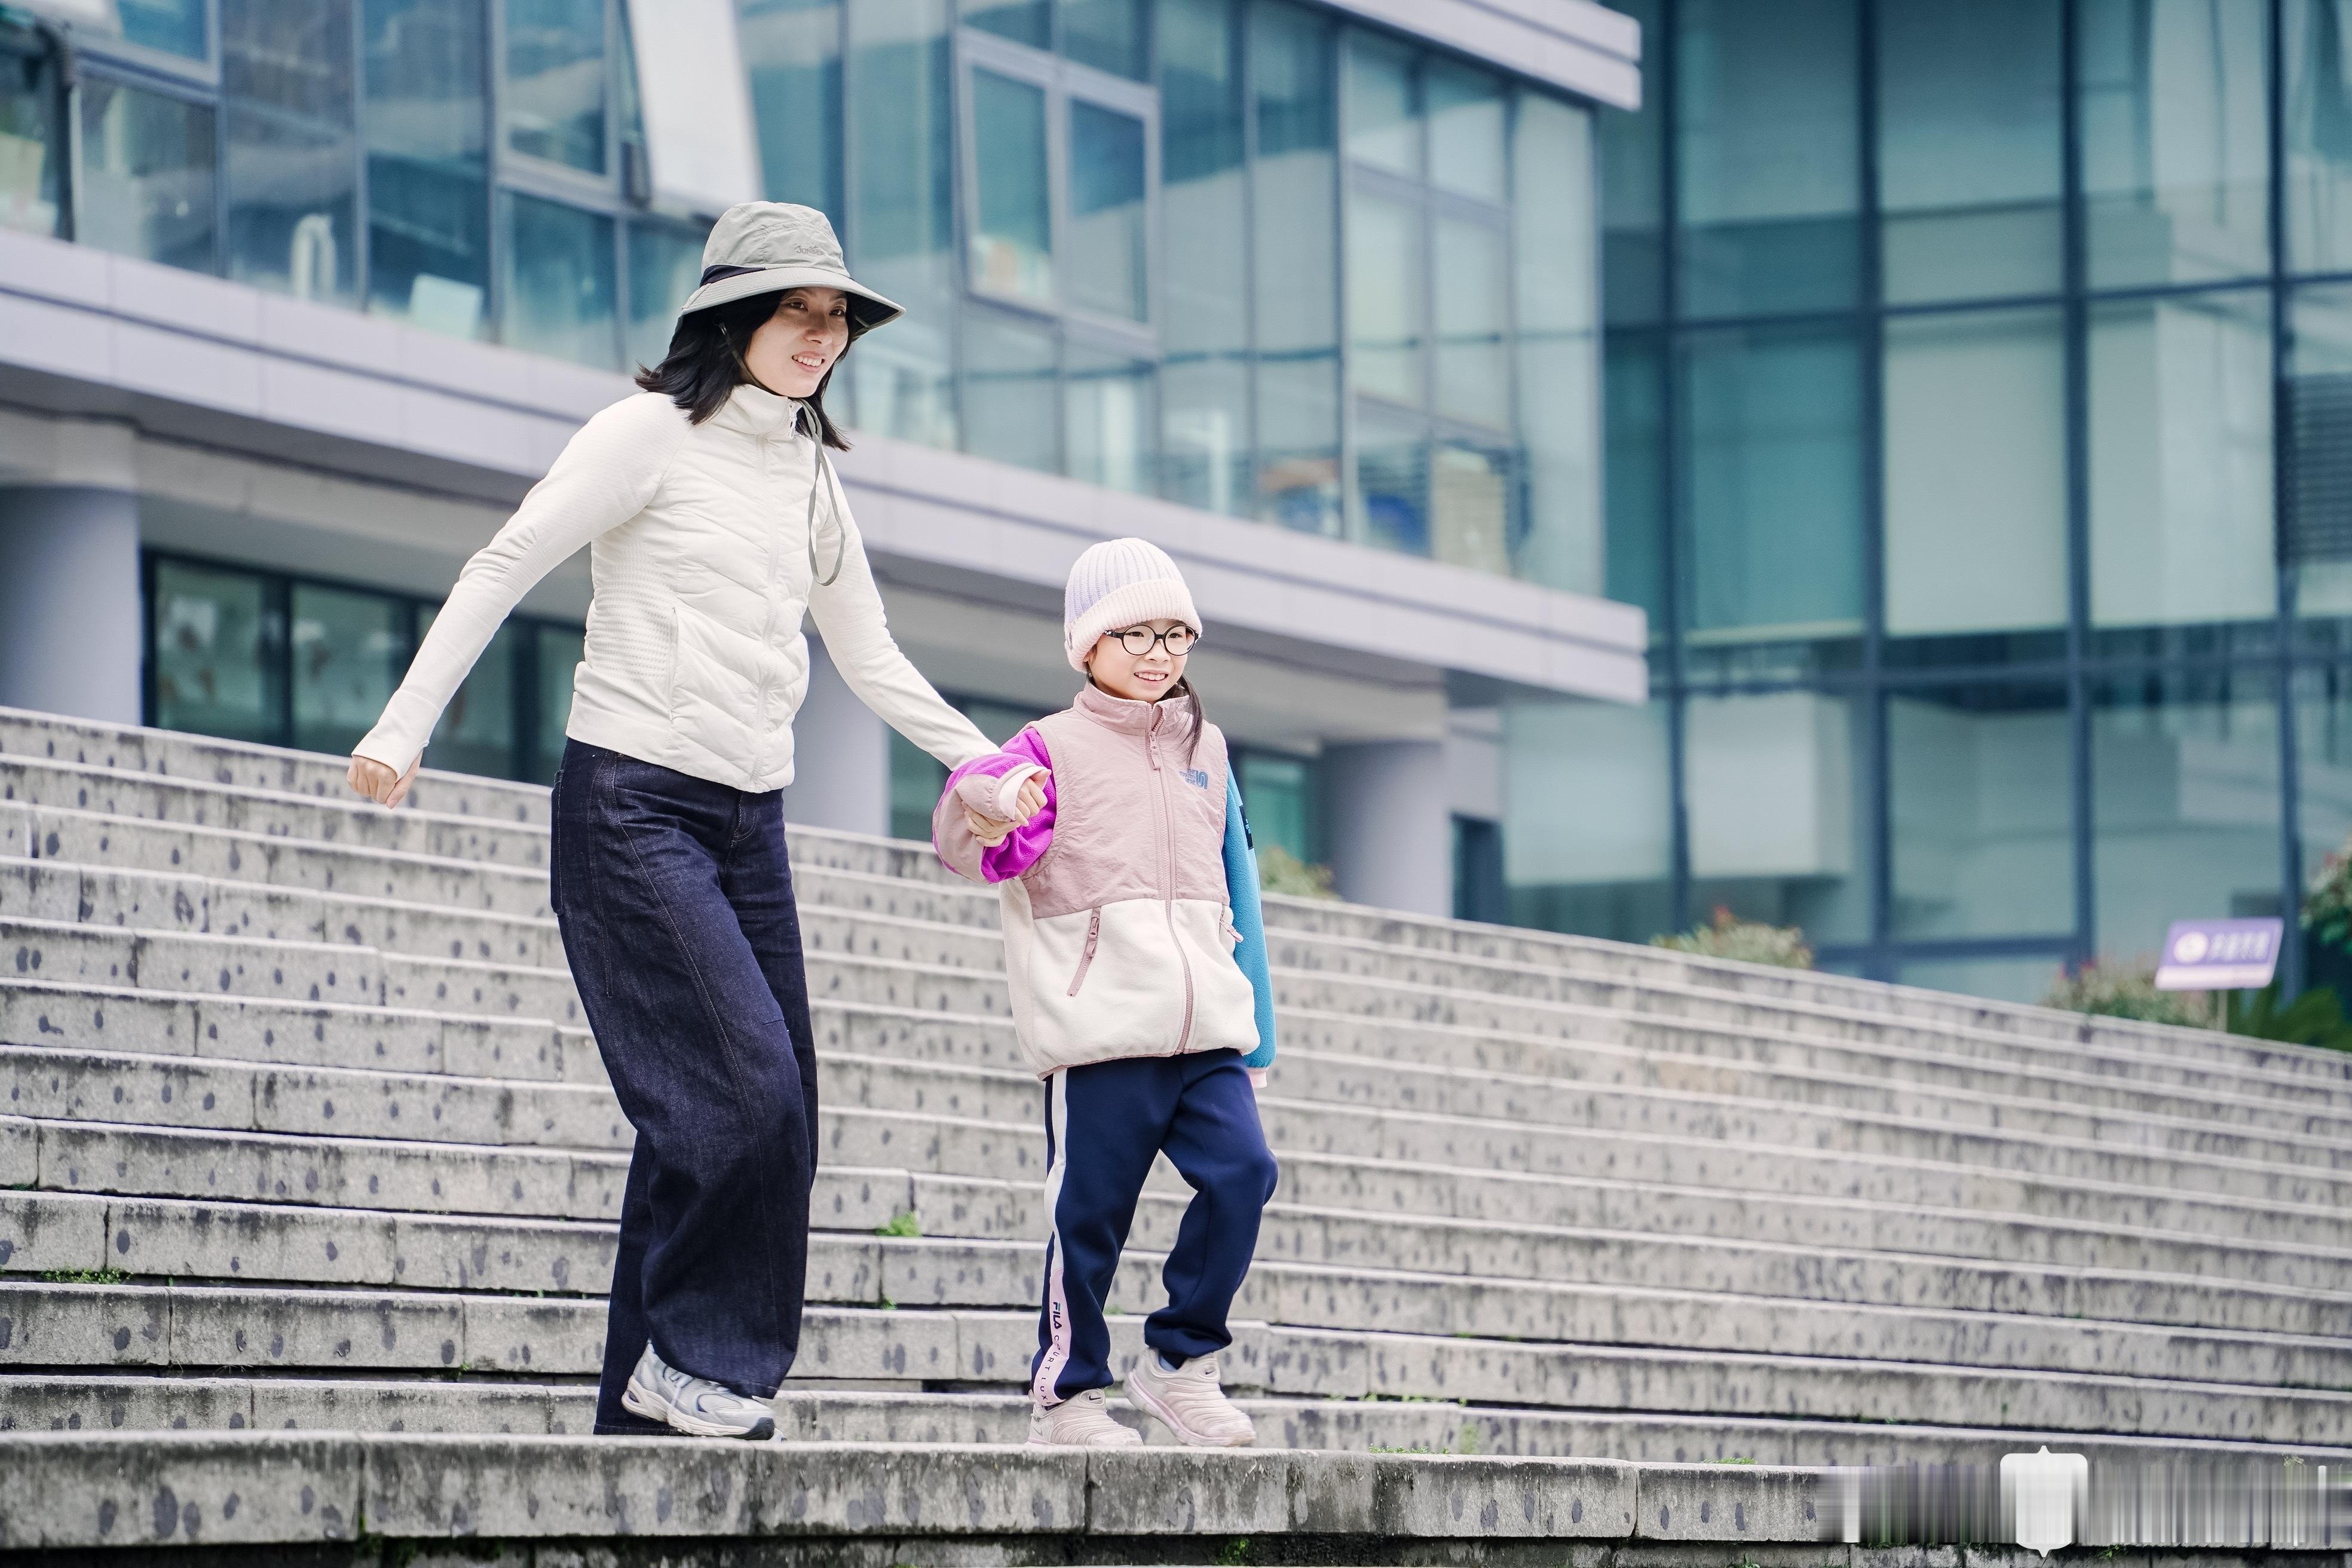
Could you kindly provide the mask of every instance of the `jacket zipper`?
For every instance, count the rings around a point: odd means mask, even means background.
[[[1159,784],[1157,795],[1163,833],[1163,903],[1170,940],[1178,954],[1184,982],[1184,1009],[1176,1054],[1187,1054],[1195,1005],[1193,975],[1174,920],[1174,878],[1176,856],[1175,811],[1169,795],[1169,772],[1161,765],[1158,747],[1160,721],[1165,710],[1155,707],[1147,734],[1147,751]]]
[[[776,591],[777,564],[783,553],[772,539],[770,563],[766,576],[766,605],[761,646],[763,656],[772,645],[777,608]],[[770,683],[764,673],[758,685],[755,735],[764,735]],[[772,439],[765,436],[755,437],[760,454],[761,479],[764,489],[772,476]],[[765,740],[754,740],[753,783],[764,776]]]
[[[1101,907],[1097,905],[1090,912],[1089,927],[1080,959],[1066,994],[1070,997],[1077,996],[1095,958],[1099,938],[1101,922]]]

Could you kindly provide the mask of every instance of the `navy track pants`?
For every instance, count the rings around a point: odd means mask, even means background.
[[[1263,1207],[1275,1191],[1278,1168],[1265,1142],[1253,1088],[1237,1051],[1221,1050],[1184,1056],[1120,1059],[1058,1070],[1045,1083],[1049,1154],[1047,1196],[1053,1227],[1046,1256],[1038,1354],[1033,1363],[1032,1394],[1041,1405],[1052,1405],[1114,1382],[1105,1308],[1139,1199],[1156,1156],[1163,1151],[1194,1193],[1161,1272],[1169,1303],[1145,1321],[1145,1343],[1174,1363],[1216,1352],[1232,1343],[1226,1316],[1254,1258]]]

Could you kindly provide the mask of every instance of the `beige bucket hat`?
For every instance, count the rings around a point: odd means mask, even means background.
[[[869,331],[905,313],[899,305],[853,279],[846,271],[842,250],[829,219],[818,209],[785,203],[749,202],[730,206],[716,222],[704,248],[702,282],[682,306],[680,316],[762,293],[812,286],[834,288],[850,296],[852,312],[861,331]]]

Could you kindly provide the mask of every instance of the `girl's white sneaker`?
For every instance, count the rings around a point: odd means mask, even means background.
[[[1141,1446],[1142,1436],[1108,1415],[1106,1394],[1100,1389],[1087,1390],[1053,1406],[1034,1406],[1027,1441],[1030,1445],[1102,1447],[1109,1447]]]
[[[1129,1373],[1125,1390],[1130,1402],[1166,1426],[1182,1445],[1202,1447],[1245,1447],[1255,1443],[1255,1427],[1250,1418],[1223,1393],[1214,1354],[1190,1359],[1173,1372],[1162,1368],[1157,1352],[1148,1348]]]
[[[667,1365],[648,1342],[628,1382],[621,1401],[630,1412],[692,1436],[767,1441],[775,1434],[774,1411],[769,1403],[740,1394],[716,1383],[692,1376]]]

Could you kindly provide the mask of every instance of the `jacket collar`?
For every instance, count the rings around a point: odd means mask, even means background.
[[[1189,735],[1196,709],[1189,692],[1150,702],[1122,698],[1108,692],[1089,680],[1079,692],[1074,707],[1107,728],[1139,737],[1178,741]]]
[[[794,432],[803,404],[747,383],[740,384],[712,417],[710,423],[739,433],[762,438],[776,438]]]

